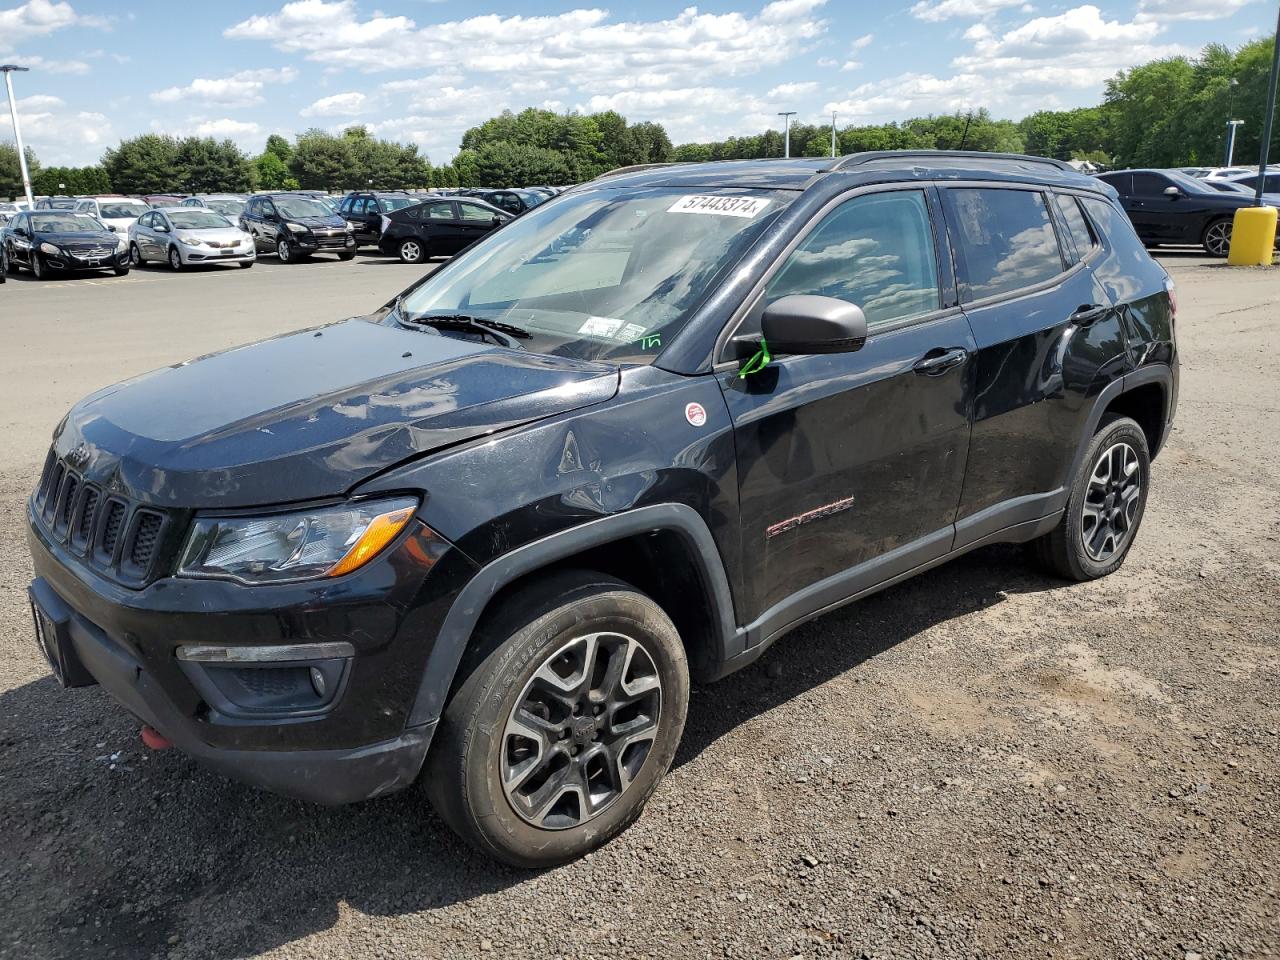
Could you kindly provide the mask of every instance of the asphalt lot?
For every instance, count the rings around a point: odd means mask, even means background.
[[[323,809],[256,792],[203,771],[175,752],[147,753],[133,721],[100,690],[60,691],[32,644],[24,591],[30,575],[20,516],[55,425],[67,407],[94,387],[214,349],[371,310],[424,270],[371,258],[172,274],[154,267],[118,278],[10,282],[0,289],[0,408],[5,440],[0,463],[0,883],[0,957],[787,957],[1246,958],[1280,954],[1280,402],[1274,363],[1280,348],[1280,269],[1231,269],[1189,254],[1162,255],[1179,285],[1182,389],[1177,428],[1154,468],[1154,487],[1134,553],[1114,577],[1073,586],[1037,574],[1014,548],[989,548],[801,628],[744,673],[694,692],[686,735],[675,766],[639,823],[610,846],[577,863],[536,875],[493,866],[451,837],[416,790],[351,808]]]

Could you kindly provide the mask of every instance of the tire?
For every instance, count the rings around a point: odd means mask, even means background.
[[[356,258],[356,254],[355,250],[350,252],[342,252],[337,255],[340,261],[348,262]]]
[[[509,865],[539,869],[573,860],[608,842],[635,821],[672,762],[683,730],[689,695],[688,667],[681,639],[665,612],[651,599],[618,579],[586,571],[565,571],[539,580],[503,599],[500,611],[480,628],[472,650],[459,668],[457,686],[439,722],[427,763],[426,786],[434,808],[451,828],[481,851]],[[523,735],[537,730],[523,722],[514,728],[517,706],[527,707],[520,715],[548,725],[545,737]],[[645,735],[633,742],[635,727],[623,734],[613,730],[613,719],[626,711],[626,724],[640,723]],[[556,664],[559,692],[545,679]],[[599,794],[578,789],[574,785],[592,786]],[[583,685],[570,692],[575,675]]]
[[[16,275],[19,271],[18,265],[9,257],[7,247],[0,252],[3,258],[3,272],[10,275]]]
[[[30,268],[34,277],[38,280],[45,280],[48,276],[48,272],[43,263],[41,256],[38,251],[31,250]]]
[[[420,240],[411,238],[401,242],[398,248],[398,256],[401,261],[408,264],[420,264],[427,258],[424,244]]]
[[[170,246],[167,256],[167,261],[170,269],[176,272],[182,270],[183,266],[180,253],[176,246]]]
[[[289,263],[293,262],[293,253],[291,245],[287,239],[281,238],[277,244],[277,253],[281,263]]]
[[[120,277],[127,276],[130,272],[130,268],[126,266],[127,267],[117,267],[112,269],[115,276]]]
[[[1037,560],[1050,571],[1066,579],[1081,582],[1106,576],[1120,567],[1135,539],[1144,513],[1150,480],[1150,456],[1145,433],[1135,421],[1126,417],[1105,417],[1089,444],[1073,482],[1062,520],[1054,530],[1032,542],[1032,551]],[[1136,489],[1130,485],[1131,469],[1136,472]],[[1108,510],[1111,519],[1101,519]]]
[[[238,265],[242,269],[248,269],[254,266],[255,261],[250,260],[248,261],[240,261]]]
[[[130,243],[130,264],[134,267],[140,267],[144,265],[145,261],[142,256],[140,249],[136,243]]]
[[[1230,218],[1219,218],[1206,225],[1201,237],[1201,242],[1208,255],[1215,257],[1226,257],[1229,251],[1233,222]]]

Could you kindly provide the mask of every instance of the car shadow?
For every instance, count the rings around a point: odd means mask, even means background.
[[[381,917],[422,914],[433,924],[432,911],[521,885],[537,875],[500,866],[460,842],[432,812],[419,786],[380,800],[339,808],[319,807],[256,791],[204,770],[176,751],[147,752],[138,741],[137,724],[99,689],[64,691],[46,677],[0,695],[0,821],[6,841],[5,873],[10,885],[6,942],[26,957],[161,956],[180,943],[186,956],[240,956],[264,952],[335,926],[343,909]],[[676,766],[690,762],[743,722],[778,706],[939,624],[997,604],[1009,593],[1036,592],[1063,585],[1031,571],[1016,548],[987,548],[803,626],[777,643],[758,662],[723,682],[696,688]]]

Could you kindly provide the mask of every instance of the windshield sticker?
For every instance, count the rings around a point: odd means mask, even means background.
[[[608,338],[613,338],[623,323],[621,319],[593,316],[589,316],[578,330],[579,334],[588,336]]]
[[[667,212],[730,216],[742,218],[754,218],[764,211],[771,203],[768,199],[738,196],[715,196],[691,195],[682,197],[668,208]]]
[[[625,342],[630,342],[637,341],[646,333],[646,329],[643,325],[634,323],[627,323],[618,333],[618,339]]]

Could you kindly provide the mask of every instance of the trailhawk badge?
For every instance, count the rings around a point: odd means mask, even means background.
[[[701,404],[694,402],[689,402],[685,408],[685,416],[687,421],[694,427],[701,427],[706,423],[707,417],[706,411]]]

